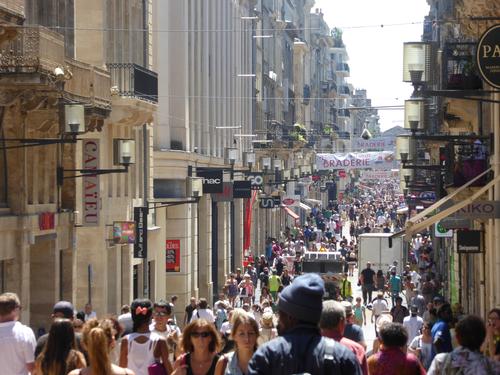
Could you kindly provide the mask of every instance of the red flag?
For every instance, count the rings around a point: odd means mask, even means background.
[[[249,249],[250,248],[251,240],[251,234],[252,212],[252,208],[257,196],[258,191],[252,191],[252,198],[249,198],[245,200],[245,211],[244,234],[244,245],[243,247],[245,251]]]

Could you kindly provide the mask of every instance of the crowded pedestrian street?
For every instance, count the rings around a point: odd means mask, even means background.
[[[0,0],[0,375],[500,375],[500,41],[500,0]]]

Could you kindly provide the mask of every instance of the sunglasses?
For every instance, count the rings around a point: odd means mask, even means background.
[[[155,316],[164,317],[169,315],[165,312],[154,312],[153,315]]]
[[[191,332],[190,336],[194,338],[200,338],[198,337],[206,338],[212,335],[211,334],[210,332]]]

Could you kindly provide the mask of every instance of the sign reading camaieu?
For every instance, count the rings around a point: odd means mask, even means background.
[[[478,43],[476,51],[476,58],[479,72],[484,81],[495,88],[500,89],[500,24],[497,24],[486,31],[481,37]]]
[[[82,226],[99,226],[100,196],[99,174],[86,174],[82,177],[83,187],[83,198],[82,207],[83,211]],[[85,139],[82,145],[83,153],[82,168],[88,170],[95,170],[99,169],[99,139]]]

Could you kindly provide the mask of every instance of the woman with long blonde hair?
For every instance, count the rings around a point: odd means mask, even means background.
[[[84,369],[71,371],[68,375],[134,375],[134,372],[128,369],[117,366],[112,363],[110,353],[116,345],[116,338],[117,332],[114,327],[113,321],[109,319],[105,319],[98,322],[94,321],[91,324],[90,329],[84,330],[84,343],[88,354],[90,365]]]

